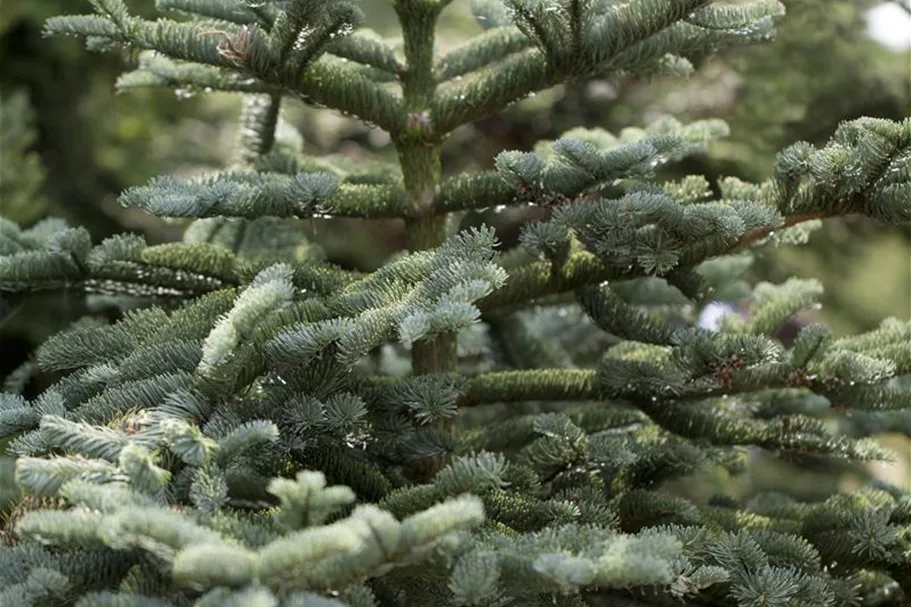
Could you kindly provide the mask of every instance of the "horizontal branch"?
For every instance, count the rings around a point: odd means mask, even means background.
[[[597,371],[585,369],[532,369],[528,370],[493,372],[480,374],[471,378],[468,392],[459,402],[460,406],[474,406],[489,403],[531,401],[589,400],[598,398],[596,385]]]
[[[408,216],[412,213],[411,207],[407,203],[407,197],[402,187],[383,185],[349,184],[342,184],[334,197],[326,203],[326,215],[333,216],[359,218],[400,218]]]
[[[322,172],[300,173],[292,176],[276,173],[227,173],[186,180],[171,176],[155,178],[146,185],[127,189],[120,197],[120,203],[127,207],[141,209],[155,216],[177,218],[234,217],[252,219],[266,216],[307,218],[314,217],[394,218],[407,216],[409,211],[403,189],[399,186],[339,183],[334,175]]]
[[[86,233],[83,242],[75,252],[42,246],[0,256],[0,292],[17,293],[57,290],[78,290],[89,293],[181,300],[194,298],[213,291],[247,285],[263,263],[251,263],[218,245],[174,243],[148,247],[139,236],[113,237],[92,248]],[[334,294],[352,282],[363,278],[362,274],[340,268],[329,263],[309,261],[291,264],[293,272],[292,282],[296,288],[321,296]]]
[[[480,209],[515,204],[516,194],[516,188],[508,183],[498,171],[482,171],[475,173],[465,173],[443,181],[439,187],[434,199],[434,210],[438,213],[445,213],[471,209]]]
[[[270,29],[278,12],[278,8],[267,3],[262,6],[251,6],[236,2],[199,2],[195,0],[156,0],[155,5],[156,10],[160,12],[174,12],[185,15],[191,15],[196,18],[204,17],[234,23],[240,25],[251,25],[256,24],[266,29]]]
[[[537,261],[515,268],[506,268],[509,275],[506,285],[480,301],[478,307],[484,312],[521,303],[525,303],[539,297],[571,291],[586,285],[596,284],[609,280],[625,280],[644,275],[643,269],[633,266],[610,266],[591,252],[583,251],[570,254],[567,259],[558,265],[550,261]],[[776,230],[824,217],[823,211],[787,216],[781,225],[766,227],[749,231],[740,238],[726,246],[710,250],[702,247],[697,257],[682,260],[688,265],[695,265],[708,258],[729,253],[766,237]]]
[[[769,226],[752,230],[746,233],[741,240],[741,244],[746,244],[760,240],[770,235],[776,230],[787,228],[806,222],[824,218],[826,214],[822,211],[802,213],[786,217],[782,225],[778,226]]]
[[[633,272],[624,272],[621,268],[611,267],[591,252],[583,251],[571,254],[560,266],[550,261],[537,261],[515,268],[506,268],[509,275],[506,285],[489,295],[479,302],[478,306],[482,313],[511,305],[528,302],[543,296],[571,291],[586,284],[594,284],[613,279],[635,277]]]
[[[142,88],[160,88],[167,87],[181,90],[189,95],[197,91],[217,91],[239,93],[271,93],[280,92],[277,86],[267,84],[248,75],[220,67],[177,61],[169,57],[145,50],[140,56],[137,69],[120,75],[115,83],[118,92]]]

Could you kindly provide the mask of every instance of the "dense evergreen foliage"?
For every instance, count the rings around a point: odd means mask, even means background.
[[[116,303],[125,312],[112,324],[90,316],[43,344],[33,359],[7,378],[0,399],[0,431],[16,458],[14,503],[0,545],[0,605],[451,605],[826,606],[911,604],[911,494],[882,484],[812,502],[767,493],[745,502],[721,494],[704,501],[673,491],[673,481],[701,472],[748,473],[757,448],[810,469],[888,458],[868,435],[911,428],[911,322],[892,318],[870,333],[836,339],[823,324],[810,324],[787,340],[778,331],[797,311],[817,305],[823,288],[813,279],[751,285],[743,279],[758,252],[804,242],[824,218],[856,214],[892,226],[911,222],[911,120],[859,119],[840,124],[824,145],[797,142],[778,153],[771,178],[753,184],[730,176],[711,183],[701,174],[660,180],[656,171],[695,157],[729,130],[723,121],[659,119],[640,129],[573,128],[529,151],[502,150],[491,168],[442,177],[443,146],[456,128],[488,118],[538,91],[607,73],[688,75],[695,59],[726,48],[770,41],[784,6],[763,0],[725,6],[704,0],[476,0],[471,5],[485,32],[446,53],[435,53],[434,33],[445,0],[394,0],[403,39],[386,39],[365,28],[359,7],[348,1],[157,0],[162,19],[139,18],[120,0],[93,0],[94,14],[51,18],[46,33],[82,36],[93,51],[140,50],[138,67],[118,80],[120,90],[166,87],[188,94],[209,90],[240,92],[244,106],[234,162],[223,170],[194,176],[164,175],[121,193],[122,205],[185,223],[182,242],[155,245],[125,233],[95,244],[87,230],[49,219],[26,229],[0,217],[0,291],[75,290]],[[340,111],[390,134],[399,163],[310,156],[281,112],[287,96]],[[408,247],[371,273],[339,267],[297,229],[296,218],[398,220],[404,222]],[[500,247],[493,227],[467,225],[467,211],[536,208],[540,218],[524,223],[517,247]],[[748,309],[710,324],[704,314],[715,301],[750,300]],[[59,379],[33,399],[21,395],[33,372],[55,372]]]

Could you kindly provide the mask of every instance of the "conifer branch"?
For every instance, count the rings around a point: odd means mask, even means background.
[[[534,43],[515,26],[505,26],[488,30],[470,41],[446,54],[437,61],[434,70],[437,81],[442,83],[453,79],[457,80],[462,76],[481,69],[504,59],[510,55],[525,50]]]
[[[465,174],[443,181],[436,196],[435,206],[444,212],[483,207],[498,207],[522,202],[550,206],[558,205],[596,193],[599,188],[615,186],[623,180],[644,180],[653,177],[656,167],[702,152],[711,142],[728,134],[727,126],[719,121],[706,120],[684,125],[666,117],[643,130],[627,129],[624,133],[624,141],[600,129],[585,131],[578,129],[564,135],[548,146],[556,158],[547,162],[537,154],[508,151],[500,153],[496,159],[496,170]]]
[[[621,382],[611,374],[620,371],[618,367],[606,366],[600,371],[581,369],[535,369],[478,374],[471,378],[467,389],[457,402],[461,408],[496,403],[531,401],[599,401],[606,398],[618,398],[633,405],[665,430],[687,438],[705,438],[718,446],[753,445],[773,451],[824,454],[855,460],[873,460],[886,458],[888,453],[871,442],[834,437],[818,419],[802,416],[767,421],[728,411],[711,403],[711,397],[723,395],[728,398],[742,392],[753,392],[790,387],[793,375],[783,374],[762,374],[762,380],[740,384],[736,376],[713,388],[696,378],[688,380],[693,394],[643,394],[641,383],[616,391],[605,384]],[[809,387],[824,395],[831,393],[831,389],[824,381]],[[911,394],[905,394],[900,407],[911,403]],[[751,375],[747,369],[743,374]]]
[[[492,208],[514,204],[517,198],[517,193],[515,187],[508,183],[498,171],[481,171],[456,176],[442,182],[434,198],[434,208],[440,213],[456,212],[460,210]]]
[[[36,240],[33,231],[22,231],[0,217],[0,244],[8,248],[17,240],[20,244],[6,255],[0,255],[0,291],[17,292],[72,289],[93,293],[117,294],[164,298],[188,298],[218,290],[248,284],[262,264],[242,259],[222,247],[207,244],[177,243],[149,246],[139,237],[113,237],[93,248],[84,230],[65,228],[56,232],[51,231]],[[297,287],[322,294],[329,294],[360,276],[357,272],[346,271],[328,264],[311,262],[306,264],[294,264],[294,282]],[[48,229],[39,223],[38,230]]]
[[[248,165],[258,158],[268,153],[273,146],[275,139],[275,132],[280,118],[281,104],[281,96],[274,95],[265,95],[247,96],[244,100],[242,111],[238,145],[238,163],[242,166]]]
[[[314,48],[306,50],[312,56],[302,58],[296,50],[293,61],[289,54],[297,32],[304,24],[286,24],[290,29],[268,34],[256,26],[238,26],[221,22],[177,22],[166,20],[151,22],[128,16],[124,11],[118,22],[109,16],[54,17],[47,22],[45,31],[50,34],[73,34],[98,38],[140,49],[153,50],[173,58],[252,76],[267,87],[275,86],[310,103],[331,107],[392,132],[400,130],[404,117],[399,99],[337,57],[317,57],[331,41],[331,27],[317,32],[321,37],[313,39]],[[195,81],[193,69],[156,75],[180,86],[198,85],[202,88],[215,84],[254,87],[254,83],[226,78],[211,70],[199,72],[202,76],[201,81]],[[134,76],[124,84],[133,85],[139,82],[150,83],[154,81]],[[282,41],[273,40],[273,35],[283,34]]]
[[[479,302],[479,307],[484,313],[545,296],[568,292],[583,286],[596,284],[611,280],[625,280],[644,274],[630,266],[611,266],[590,252],[579,251],[571,254],[564,261],[537,261],[514,268],[506,268],[510,276],[505,286]],[[824,217],[823,211],[796,215],[785,218],[781,225],[758,228],[746,233],[738,240],[712,249],[704,249],[687,260],[687,265],[694,265],[713,256],[729,254],[765,238],[776,230]]]
[[[286,88],[293,95],[308,103],[335,109],[346,115],[355,117],[370,125],[374,125],[390,133],[400,132],[405,126],[405,113],[400,98],[384,89],[368,78],[360,74],[338,58],[323,57],[302,71],[284,69],[276,76],[277,83]]]
[[[484,312],[490,311],[553,294],[568,292],[587,284],[595,284],[608,280],[632,277],[632,273],[626,274],[625,268],[612,268],[589,252],[581,251],[570,256],[563,262],[537,261],[515,268],[506,268],[509,275],[506,285],[479,302],[479,308]]]
[[[896,599],[911,577],[911,495],[886,484],[801,502],[778,494],[700,503],[680,496],[671,482],[713,469],[742,472],[748,445],[799,461],[851,466],[888,456],[869,436],[885,429],[911,432],[911,322],[888,318],[875,331],[838,339],[822,324],[809,324],[787,339],[779,330],[799,311],[819,304],[823,285],[805,278],[747,286],[752,255],[739,249],[801,241],[825,217],[858,213],[887,224],[911,222],[911,121],[859,119],[841,125],[826,147],[798,143],[779,153],[773,178],[758,185],[722,178],[719,197],[702,176],[660,183],[653,169],[699,151],[727,130],[721,121],[657,121],[646,129],[575,129],[557,140],[496,157],[496,169],[441,180],[441,146],[451,129],[541,87],[606,71],[687,73],[689,55],[769,38],[782,5],[774,0],[718,4],[702,0],[471,0],[486,35],[434,61],[436,19],[450,0],[394,0],[403,33],[404,62],[390,45],[369,33],[348,34],[361,15],[351,0],[159,0],[159,8],[180,12],[180,19],[153,23],[131,16],[125,0],[91,0],[97,14],[51,20],[52,31],[86,36],[91,49],[154,48],[121,86],[205,87],[246,93],[238,157],[232,169],[195,179],[159,178],[123,194],[124,203],[168,216],[195,218],[179,243],[149,246],[140,237],[119,235],[94,246],[87,232],[48,220],[26,230],[0,218],[0,292],[72,287],[114,293],[105,300],[126,308],[116,320],[85,317],[45,342],[0,392],[0,437],[17,460],[14,473],[0,461],[0,511],[12,481],[28,495],[4,524],[0,554],[0,603],[271,605],[573,605],[606,600],[635,607],[730,604],[814,607]],[[301,137],[279,126],[281,97],[291,91],[389,129],[401,167],[302,156]],[[409,249],[365,274],[334,268],[289,218],[318,215],[404,217]],[[463,228],[452,211],[517,204],[546,205],[552,216],[522,228],[519,246],[499,256],[494,228]],[[54,375],[26,384],[40,370]],[[401,98],[385,86],[400,81]]]
[[[359,30],[359,31],[335,41],[328,46],[328,52],[332,55],[371,67],[390,76],[394,76],[402,72],[405,68],[393,49],[381,39],[370,31]]]
[[[206,175],[200,178],[185,179],[169,176],[156,178],[146,185],[128,189],[120,196],[120,202],[125,206],[142,209],[155,216],[196,218],[213,217],[240,217],[252,219],[265,216],[280,217],[354,217],[367,218],[408,216],[413,212],[406,205],[406,197],[401,187],[386,185],[371,185],[340,183],[334,175],[323,172],[301,172],[292,176],[263,172],[228,171]]]
[[[278,13],[277,7],[269,3],[264,3],[260,6],[251,4],[231,1],[203,2],[196,0],[156,0],[155,7],[158,11],[165,12],[171,11],[187,16],[206,17],[243,25],[251,25],[255,23],[267,29],[272,26]]]
[[[774,231],[831,216],[859,213],[889,223],[911,220],[905,156],[911,143],[911,119],[896,123],[865,118],[843,124],[826,147],[818,150],[802,142],[780,152],[774,178],[761,186],[748,186],[736,180],[722,181],[722,202],[682,205],[650,189],[635,189],[620,200],[591,202],[580,199],[563,205],[551,221],[535,225],[526,232],[526,242],[554,259],[507,268],[511,276],[505,288],[482,300],[480,309],[487,310],[600,282],[650,274],[662,275],[677,267],[690,267],[712,257],[727,254],[770,236]],[[556,195],[593,183],[602,166],[617,167],[618,161],[604,162],[595,147],[570,141],[560,149],[567,167],[553,169]],[[534,155],[514,154],[503,156],[501,173],[519,189],[537,188],[549,167]],[[627,159],[620,166],[633,173],[649,154],[620,148],[606,152]],[[712,226],[703,221],[709,211],[718,214],[731,213],[731,222],[719,221]],[[629,251],[612,262],[597,255],[598,250],[615,251],[621,246]],[[570,251],[570,234],[577,233],[590,252]],[[644,257],[633,253],[644,248],[647,236],[653,239]],[[837,162],[830,161],[832,149],[843,150]]]
[[[280,10],[273,4],[265,2],[260,5],[246,4],[233,1],[200,3],[196,0],[158,0],[155,7],[160,11],[172,11],[199,16],[205,16],[241,25],[257,25],[266,30],[272,29]],[[370,30],[361,30],[335,40],[328,45],[327,50],[333,55],[363,64],[386,72],[391,75],[396,73],[402,66],[396,57],[393,49]]]
[[[547,401],[579,401],[598,399],[597,371],[581,369],[532,369],[519,371],[505,371],[481,374],[471,378],[467,393],[459,401],[459,406],[467,407],[499,402],[517,402],[534,400]]]
[[[555,67],[549,65],[544,54],[536,48],[526,50],[507,58],[498,65],[496,70],[482,74],[466,83],[450,87],[436,97],[432,110],[432,114],[437,132],[444,134],[452,131],[459,126],[480,120],[531,94],[554,86],[562,80],[562,76]]]
[[[743,247],[755,242],[762,240],[775,232],[775,231],[798,225],[802,223],[825,218],[828,215],[823,211],[816,211],[797,214],[786,217],[780,226],[770,226],[754,229],[744,234],[737,248]]]
[[[278,94],[283,91],[279,86],[267,83],[241,72],[202,64],[177,61],[169,57],[150,51],[143,51],[140,55],[137,69],[123,74],[116,81],[116,89],[120,92],[136,89],[149,88],[173,88],[181,95],[191,95],[201,91],[217,91],[262,94]]]
[[[447,133],[461,125],[479,120],[533,93],[555,86],[570,76],[585,77],[610,69],[624,69],[646,52],[659,57],[674,49],[669,40],[664,43],[649,42],[649,38],[672,26],[694,10],[707,4],[707,0],[686,0],[669,5],[647,0],[625,4],[611,12],[588,34],[581,57],[571,57],[560,53],[572,52],[572,44],[564,49],[553,44],[548,49],[529,49],[508,58],[497,66],[497,70],[480,75],[467,83],[451,87],[438,97],[432,113],[438,132]],[[530,16],[529,26],[539,23],[535,17]],[[618,59],[608,67],[605,63],[611,57]],[[653,50],[657,48],[662,48],[660,55]],[[673,40],[679,47],[682,40]],[[572,69],[572,75],[563,69]],[[523,7],[525,2],[515,2]]]

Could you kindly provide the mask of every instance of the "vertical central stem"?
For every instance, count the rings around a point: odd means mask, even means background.
[[[413,149],[409,147],[400,148],[399,153],[404,168],[406,160],[412,161],[414,170],[409,184],[408,172],[405,173],[405,181],[412,203],[419,209],[417,215],[406,219],[408,246],[412,251],[434,248],[441,245],[445,236],[445,214],[433,214],[433,197],[439,178],[440,155],[439,148],[436,144],[433,148]],[[454,333],[445,333],[431,338],[415,342],[412,351],[412,369],[415,374],[454,372],[457,366],[456,337]]]
[[[438,0],[392,0],[402,28],[407,69],[402,78],[404,97],[408,111],[428,109],[435,93],[435,82],[433,72],[434,46],[436,22],[442,7]]]
[[[433,69],[435,30],[437,19],[444,3],[437,0],[395,0],[394,5],[402,27],[407,69],[401,76],[407,120],[402,132],[395,134],[394,138],[413,215],[406,220],[408,247],[413,251],[435,248],[442,244],[445,236],[445,214],[436,213],[433,204],[436,189],[441,177],[441,140],[434,127],[431,109],[436,86]],[[418,374],[456,371],[456,342],[454,334],[445,334],[415,343],[412,355],[413,371]]]
[[[433,205],[435,192],[441,177],[441,138],[434,127],[431,109],[436,86],[433,69],[435,30],[438,16],[445,3],[438,0],[392,0],[402,28],[407,69],[401,75],[403,98],[407,116],[404,128],[393,136],[401,165],[405,187],[411,207],[411,216],[406,219],[408,247],[412,252],[439,247],[445,239],[445,214],[436,213]],[[456,337],[454,333],[447,333],[416,342],[412,350],[412,369],[415,374],[443,373],[454,372],[457,368]],[[413,470],[415,480],[422,481],[428,479],[447,462],[445,458],[434,458],[419,463]]]

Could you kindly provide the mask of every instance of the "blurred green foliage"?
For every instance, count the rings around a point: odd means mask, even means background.
[[[0,152],[3,160],[0,164],[0,201],[2,201],[4,216],[20,224],[30,224],[46,212],[47,202],[42,191],[46,174],[40,157],[34,149],[36,135],[33,126],[33,111],[24,92],[18,91],[0,100]]]
[[[42,37],[43,22],[52,15],[89,8],[89,2],[4,0],[0,4],[0,102],[2,109],[0,136],[0,214],[26,226],[48,217],[57,217],[88,229],[96,241],[123,230],[144,232],[151,241],[157,242],[179,238],[179,230],[140,214],[129,214],[116,203],[118,193],[129,186],[142,184],[155,174],[222,165],[231,148],[233,134],[225,130],[226,119],[237,114],[231,99],[215,102],[200,100],[179,101],[172,92],[149,90],[127,95],[116,95],[113,85],[132,57],[89,53],[80,40]],[[64,293],[11,301],[0,298],[0,376],[16,367],[35,345],[82,314],[85,303]],[[134,3],[138,13],[154,14],[154,3]]]
[[[128,95],[115,95],[114,82],[131,57],[90,53],[79,40],[43,38],[43,22],[50,16],[81,8],[90,9],[88,2],[5,0],[0,5],[0,98],[8,99],[23,93],[29,98],[34,131],[33,151],[40,156],[47,177],[43,189],[49,204],[45,211],[88,228],[96,240],[126,228],[146,230],[155,241],[172,237],[173,233],[159,232],[145,220],[124,215],[114,200],[123,188],[142,183],[155,174],[183,169],[189,164],[221,164],[220,146],[212,146],[214,132],[222,130],[219,122],[200,121],[200,101],[180,102],[168,91],[145,91]],[[152,3],[137,3],[137,13],[154,14]],[[4,214],[11,213],[12,199],[4,195],[0,207]],[[14,158],[14,152],[3,154]]]

